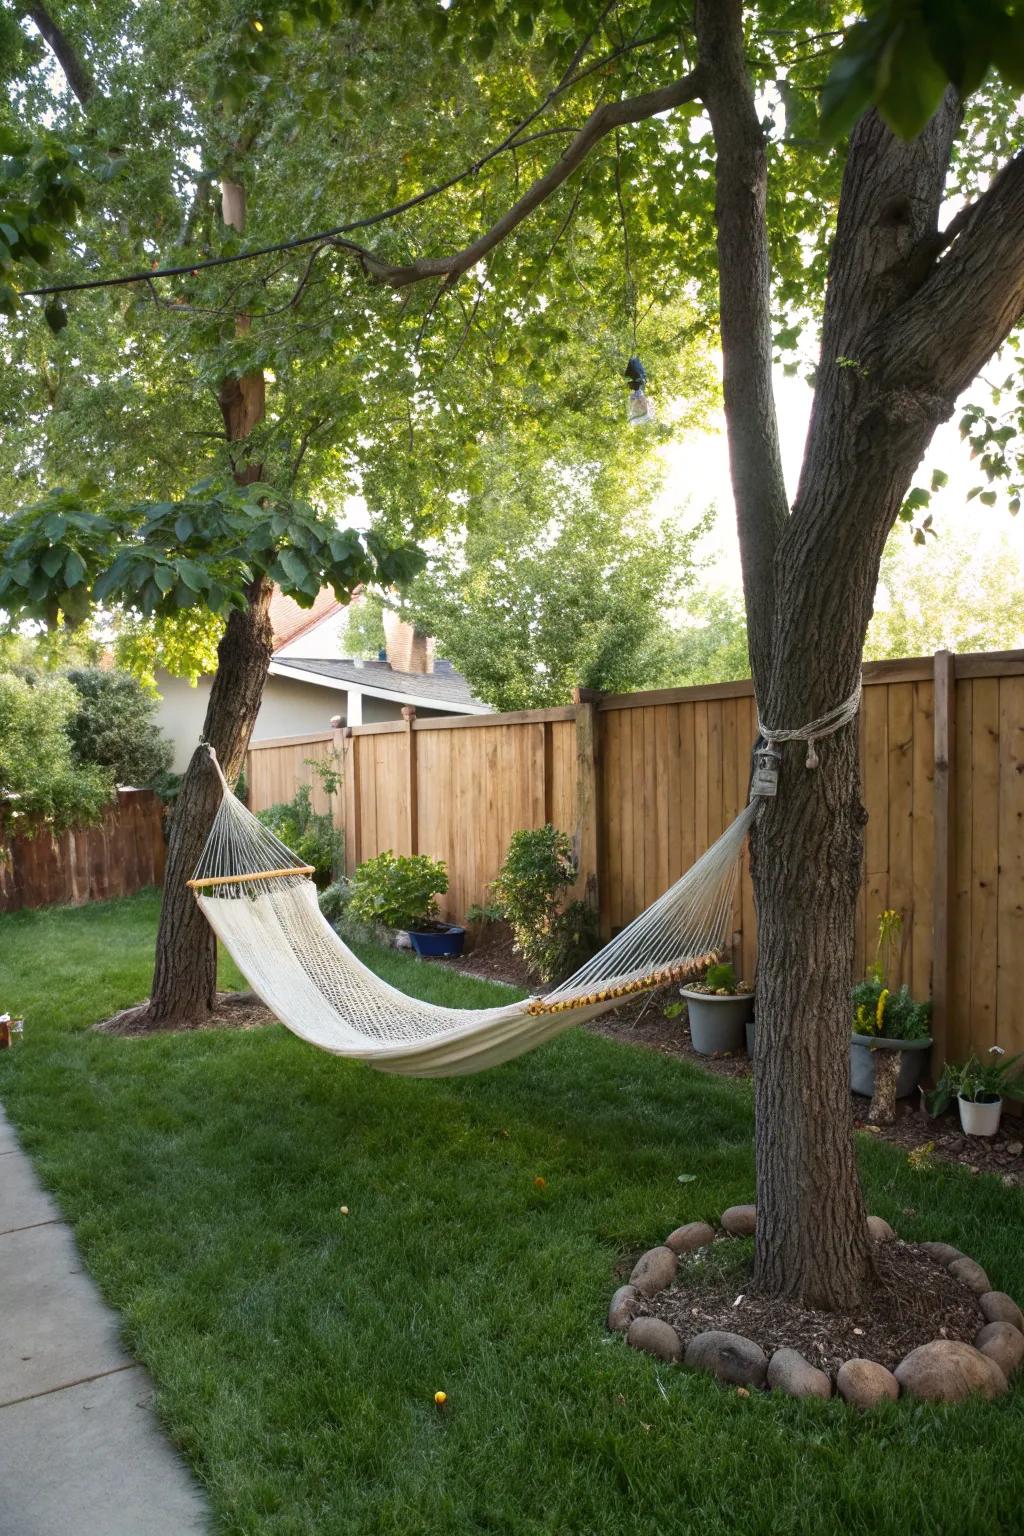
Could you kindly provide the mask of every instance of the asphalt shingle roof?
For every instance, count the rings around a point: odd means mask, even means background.
[[[438,708],[446,704],[482,704],[474,696],[465,677],[442,662],[441,669],[428,673],[412,673],[396,671],[387,663],[369,661],[360,663],[350,659],[309,659],[275,656],[272,661],[275,669],[284,667],[297,672],[314,673],[336,681],[342,686],[349,684],[371,688],[401,696],[414,696],[437,703]]]

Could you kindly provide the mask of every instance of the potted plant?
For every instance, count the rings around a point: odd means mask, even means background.
[[[962,1131],[967,1135],[994,1136],[999,1128],[1003,1104],[1003,1092],[1020,1059],[1020,1053],[1004,1060],[1004,1048],[994,1045],[988,1049],[988,1061],[982,1061],[973,1055],[963,1064],[947,1062],[936,1088],[929,1097],[929,1108],[932,1114],[942,1114],[956,1095]]]
[[[913,1093],[926,1070],[931,1044],[931,1002],[916,1002],[905,985],[892,992],[877,978],[869,977],[852,989],[853,1028],[850,1052],[851,1086],[854,1092],[872,1097],[875,1087],[875,1052],[899,1052],[899,1065],[896,1076],[895,1097],[901,1098]]]
[[[754,992],[748,982],[737,981],[734,967],[730,962],[709,965],[703,982],[680,988],[680,995],[686,999],[692,1042],[695,1051],[707,1055],[741,1049],[745,1042],[745,1027],[752,1016]]]
[[[876,1067],[880,1053],[898,1053],[898,1067],[886,1060],[885,1087],[891,1113],[881,1114],[881,1124],[895,1117],[894,1100],[912,1094],[926,1071],[931,1043],[931,1003],[914,1001],[907,986],[892,987],[887,980],[897,968],[903,925],[902,915],[894,909],[885,909],[879,916],[876,956],[866,978],[851,990],[853,1036],[850,1049],[850,1074],[852,1091],[874,1099],[880,1087]],[[873,1105],[872,1117],[878,1119]]]
[[[464,927],[444,922],[439,918],[436,896],[448,890],[446,865],[425,855],[397,856],[389,849],[360,865],[351,878],[346,910],[358,921],[380,925],[406,933],[416,953],[429,956],[456,956],[462,953],[465,936]]]

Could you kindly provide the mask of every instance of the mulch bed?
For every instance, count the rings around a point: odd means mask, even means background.
[[[198,1029],[231,1028],[246,1030],[278,1023],[276,1016],[251,992],[218,993],[215,1011],[201,1024],[188,1026],[181,1030],[161,1030],[141,1023],[147,1004],[142,1004],[123,1011],[92,1026],[96,1032],[123,1037],[144,1038],[163,1033],[188,1032]]]
[[[1024,1185],[1024,1125],[1017,1116],[1007,1119],[1005,1109],[1003,1125],[993,1138],[965,1136],[961,1130],[956,1108],[937,1118],[929,1117],[910,1099],[899,1104],[895,1125],[876,1131],[864,1122],[869,1100],[853,1095],[855,1122],[865,1132],[879,1134],[881,1138],[928,1162],[932,1160],[957,1163],[973,1174],[988,1173],[999,1176],[1007,1186]]]
[[[506,983],[532,993],[542,993],[549,989],[515,951],[511,932],[505,923],[496,921],[477,925],[467,931],[467,941],[471,947],[461,957],[436,957],[436,963],[488,980]]]
[[[940,1337],[972,1343],[985,1321],[976,1296],[936,1260],[917,1246],[891,1240],[876,1247],[880,1283],[861,1310],[848,1314],[810,1311],[791,1301],[741,1294],[743,1284],[722,1275],[697,1252],[680,1260],[678,1284],[644,1302],[641,1315],[656,1316],[672,1324],[685,1343],[705,1330],[722,1330],[741,1334],[757,1343],[768,1356],[783,1346],[798,1350],[810,1363],[832,1375],[845,1360],[865,1357],[892,1369],[913,1349]],[[717,1241],[713,1249],[736,1240],[724,1237]]]
[[[851,1094],[856,1128],[916,1154],[926,1168],[930,1160],[958,1164],[972,1173],[989,1173],[1000,1177],[1007,1186],[1024,1186],[1024,1122],[1016,1114],[1004,1115],[1004,1125],[994,1138],[968,1137],[962,1133],[955,1107],[937,1119],[924,1114],[916,1095],[897,1104],[897,1121],[892,1127],[878,1128],[867,1126],[868,1099]],[[664,1005],[678,998],[676,989],[669,986],[630,999],[621,1007],[586,1023],[583,1027],[605,1037],[687,1061],[713,1075],[737,1078],[751,1077],[751,1062],[744,1051],[707,1056],[694,1051],[685,1015],[669,1019],[664,1014]],[[511,937],[505,924],[487,924],[474,950],[457,961],[443,962],[490,979],[508,981],[535,992],[545,990],[513,951]]]

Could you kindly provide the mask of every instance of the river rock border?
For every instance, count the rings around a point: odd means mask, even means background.
[[[951,1244],[931,1241],[917,1245],[975,1293],[985,1322],[972,1345],[940,1337],[912,1350],[893,1371],[870,1359],[850,1358],[839,1367],[834,1381],[793,1348],[780,1348],[768,1356],[756,1342],[740,1334],[717,1329],[699,1333],[685,1344],[676,1329],[662,1318],[636,1315],[639,1303],[672,1286],[680,1257],[712,1244],[720,1234],[707,1222],[697,1221],[679,1227],[638,1259],[626,1284],[615,1290],[607,1314],[607,1329],[625,1334],[627,1344],[659,1359],[712,1373],[718,1380],[748,1392],[753,1388],[777,1391],[794,1398],[832,1398],[833,1392],[852,1405],[865,1409],[904,1396],[935,1402],[958,1402],[978,1393],[989,1400],[1007,1392],[1009,1380],[1024,1362],[1024,1314],[1007,1292],[993,1291],[982,1267]],[[720,1231],[729,1236],[753,1236],[756,1219],[755,1205],[730,1206],[720,1217]],[[881,1217],[868,1216],[868,1227],[875,1242],[894,1241],[896,1233]]]

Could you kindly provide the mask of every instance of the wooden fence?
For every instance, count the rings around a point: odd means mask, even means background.
[[[145,887],[159,885],[163,879],[165,856],[161,802],[152,790],[120,790],[98,825],[53,836],[43,832],[32,838],[15,837],[0,844],[0,912],[58,904],[76,905],[127,895]]]
[[[756,712],[750,682],[612,696],[583,694],[573,707],[509,714],[417,720],[410,709],[404,720],[259,744],[250,749],[248,777],[254,808],[291,796],[298,781],[314,782],[315,803],[328,806],[307,759],[337,758],[345,774],[334,817],[345,829],[348,867],[386,848],[444,858],[451,878],[444,910],[457,918],[471,903],[485,901],[513,831],[551,821],[574,835],[581,858],[581,887],[597,905],[605,935],[624,925],[684,872],[738,812],[746,797]],[[869,814],[858,922],[858,968],[872,957],[878,914],[890,906],[904,915],[902,975],[918,996],[934,996],[939,1047],[951,1056],[997,1044],[1009,1051],[1024,1049],[1024,652],[955,656],[943,652],[934,657],[866,664],[860,728],[864,800]],[[750,880],[743,868],[734,914],[734,959],[751,976],[756,961],[756,929]]]

